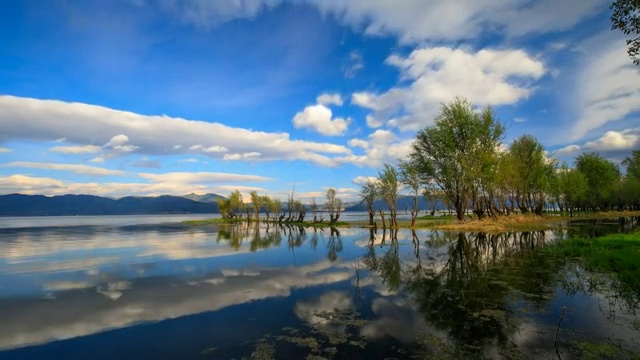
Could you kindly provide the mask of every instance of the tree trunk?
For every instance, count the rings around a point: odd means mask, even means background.
[[[379,210],[380,217],[382,222],[382,226],[383,230],[386,229],[386,223],[383,210]]]

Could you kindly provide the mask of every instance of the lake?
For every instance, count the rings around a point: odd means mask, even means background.
[[[366,229],[321,229],[252,225],[186,227],[179,222],[208,216],[135,216],[0,218],[0,359],[242,359],[266,359],[483,358],[580,359],[604,344],[615,345],[615,358],[640,353],[640,321],[637,298],[621,296],[608,274],[592,274],[571,261],[560,262],[539,253],[541,247],[577,234],[589,236],[631,231],[638,225],[637,219],[573,222],[558,229],[493,235],[423,230],[373,231]],[[567,307],[560,327],[556,349],[554,340],[563,306]],[[367,214],[351,214],[349,219],[363,220]]]

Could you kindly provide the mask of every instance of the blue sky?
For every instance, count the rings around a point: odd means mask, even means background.
[[[552,154],[567,162],[583,151],[598,151],[616,162],[640,145],[640,69],[627,57],[624,34],[610,30],[608,1],[588,0],[444,1],[300,1],[126,0],[99,2],[63,1],[2,1],[0,11],[0,81],[0,193],[56,194],[80,193],[110,196],[201,193],[214,192],[224,195],[237,188],[244,193],[254,190],[284,198],[296,182],[296,192],[303,200],[323,198],[327,187],[335,187],[345,200],[353,200],[364,177],[376,175],[383,162],[393,163],[407,154],[416,130],[432,124],[440,103],[461,95],[479,106],[493,105],[499,119],[507,125],[506,144],[521,134],[535,134]]]

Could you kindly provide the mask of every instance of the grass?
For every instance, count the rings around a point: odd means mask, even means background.
[[[612,234],[595,238],[574,238],[562,241],[547,250],[561,259],[573,259],[578,261],[592,272],[607,273],[613,274],[623,292],[632,294],[640,297],[640,232],[626,234]]]
[[[565,221],[572,220],[605,219],[610,218],[629,217],[640,216],[640,212],[622,211],[607,211],[609,212],[589,213],[584,213],[571,217],[567,216],[549,215],[546,214],[539,216],[532,214],[514,214],[507,216],[500,216],[493,218],[485,218],[481,220],[476,219],[461,221],[451,221],[447,223],[437,224],[433,224],[432,228],[444,230],[471,231],[495,232],[516,231],[523,231],[544,230],[554,225]]]

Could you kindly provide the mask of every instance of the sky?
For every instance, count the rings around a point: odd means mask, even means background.
[[[596,151],[617,163],[640,145],[640,69],[627,57],[624,33],[611,29],[609,1],[593,0],[414,0],[383,1],[365,0],[254,0],[144,0],[80,1],[64,0],[19,1],[8,0],[0,2],[0,145],[0,194],[87,194],[111,197],[216,193],[226,195],[237,188],[246,196],[252,190],[283,199],[295,188],[296,198],[323,201],[327,188],[333,187],[344,201],[356,200],[360,184],[376,174],[385,162],[393,164],[407,155],[417,130],[432,125],[442,103],[463,96],[479,107],[491,105],[500,121],[506,125],[505,145],[524,133],[536,136],[551,154],[568,163],[582,152]]]

